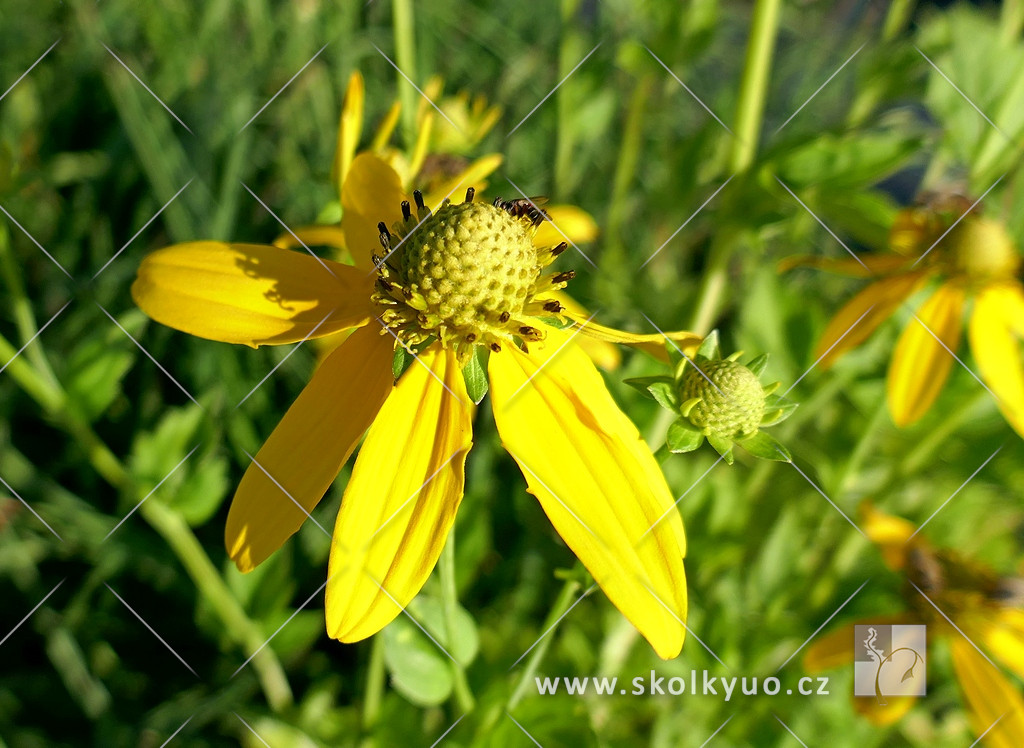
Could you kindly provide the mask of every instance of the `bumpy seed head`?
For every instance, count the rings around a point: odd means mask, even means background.
[[[679,384],[680,403],[691,403],[685,415],[692,424],[705,433],[731,438],[756,433],[765,411],[766,398],[765,391],[754,372],[738,362],[726,359],[710,360],[699,358],[691,365],[687,365]]]
[[[1020,266],[1021,258],[1005,228],[1001,223],[987,218],[968,216],[954,227],[940,242],[946,259],[952,272],[966,277],[969,281],[984,282],[1014,276]]]
[[[373,300],[383,307],[381,319],[404,344],[417,345],[434,336],[457,350],[465,359],[476,345],[486,345],[499,351],[503,342],[540,340],[544,336],[533,317],[558,315],[562,305],[550,300],[534,300],[537,294],[563,287],[572,276],[572,271],[543,277],[542,272],[566,246],[536,249],[532,242],[537,226],[546,218],[532,201],[496,201],[492,204],[473,202],[474,190],[469,189],[465,203],[454,205],[447,201],[433,214],[424,206],[421,193],[415,193],[417,211],[414,217],[409,203],[403,203],[403,220],[392,227],[396,237],[381,223],[381,242],[387,252],[384,258],[376,258],[379,276]]]

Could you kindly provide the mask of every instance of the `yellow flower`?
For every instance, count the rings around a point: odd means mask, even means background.
[[[976,646],[980,646],[1018,676],[1024,678],[1024,611],[1012,599],[1020,593],[1014,587],[1020,581],[1001,579],[991,569],[963,558],[949,550],[933,548],[921,535],[915,535],[912,523],[883,513],[868,506],[864,513],[864,532],[877,545],[888,567],[905,574],[907,599],[911,610],[905,613],[877,616],[852,623],[825,636],[810,646],[803,663],[810,673],[853,662],[856,625],[887,624],[926,624],[928,640],[946,639],[952,655],[953,667],[968,710],[972,729],[992,747],[1017,748],[1024,744],[1024,700],[1018,690]],[[855,698],[855,708],[876,724],[892,724],[913,706],[916,696],[887,697],[883,705],[874,697]]]
[[[194,335],[253,346],[284,343],[354,329],[344,342],[326,358],[249,466],[233,498],[226,529],[228,553],[242,572],[255,568],[297,531],[366,433],[343,498],[332,539],[326,609],[328,633],[345,642],[358,641],[379,631],[417,594],[438,559],[461,499],[474,409],[462,368],[485,361],[497,431],[553,525],[609,597],[664,658],[676,657],[682,646],[686,613],[683,527],[660,469],[635,427],[616,406],[591,360],[570,341],[570,332],[544,322],[573,317],[553,295],[573,277],[572,271],[544,273],[566,244],[536,249],[532,237],[544,215],[524,201],[476,202],[471,188],[464,202],[430,210],[419,191],[410,204],[395,171],[373,153],[356,155],[347,171],[343,229],[356,265],[345,265],[284,248],[205,241],[173,245],[146,257],[131,290],[138,305],[154,320]],[[662,336],[634,336],[574,320],[579,331],[647,345]],[[700,341],[690,333],[675,333],[672,337],[690,348]]]
[[[895,310],[935,278],[940,281],[901,334],[890,364],[887,380],[887,402],[896,425],[911,425],[925,414],[938,396],[953,366],[962,335],[962,319],[973,300],[967,336],[982,380],[994,395],[1005,418],[1020,435],[1024,437],[1024,368],[1017,339],[1024,337],[1024,290],[1017,276],[1022,261],[1018,250],[1000,222],[971,214],[956,222],[963,213],[964,203],[956,200],[903,211],[890,232],[890,245],[894,253],[862,255],[855,259],[792,258],[784,266],[810,265],[853,275],[877,278],[841,308],[822,335],[815,354],[826,368],[844,353],[862,343]]]

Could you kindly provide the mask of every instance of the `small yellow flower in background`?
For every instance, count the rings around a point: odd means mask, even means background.
[[[826,367],[870,336],[894,311],[932,280],[940,281],[902,332],[893,354],[887,377],[887,401],[896,425],[909,426],[925,415],[939,394],[955,361],[953,355],[960,345],[964,313],[971,308],[967,337],[982,380],[996,397],[1003,416],[1020,435],[1024,437],[1024,367],[1018,340],[1024,337],[1024,288],[1018,278],[1022,257],[1002,223],[971,213],[960,219],[971,204],[962,198],[940,198],[927,205],[901,211],[890,233],[891,253],[862,255],[857,259],[792,258],[783,267],[808,265],[875,280],[841,308],[822,335],[815,354]]]
[[[851,623],[819,639],[808,650],[803,663],[810,673],[853,663],[856,625],[889,624],[924,624],[930,643],[941,638],[949,643],[954,671],[968,709],[971,725],[976,735],[984,734],[984,744],[1001,748],[1018,748],[1024,744],[1024,702],[1019,689],[987,658],[991,655],[1019,677],[1024,678],[1024,610],[1020,606],[1020,579],[1001,579],[992,569],[963,558],[953,551],[933,548],[906,520],[883,513],[868,505],[863,513],[865,534],[875,543],[888,567],[905,575],[909,612],[883,615]],[[897,721],[913,706],[916,696],[887,697],[884,705],[873,697],[854,698],[855,708],[873,722],[884,725]]]
[[[397,172],[376,154],[362,153],[344,168],[342,231],[354,265],[318,259],[305,252],[278,247],[204,241],[179,244],[154,252],[143,261],[131,291],[137,304],[154,320],[197,336],[253,346],[285,343],[350,331],[346,339],[324,361],[250,464],[232,501],[226,528],[228,553],[242,572],[255,568],[297,531],[366,433],[342,500],[332,540],[326,607],[328,633],[345,642],[359,641],[381,630],[418,593],[439,557],[463,494],[465,460],[471,444],[474,403],[490,388],[497,431],[555,528],[614,603],[665,659],[677,656],[683,643],[686,612],[683,526],[659,466],[632,422],[618,409],[591,360],[554,321],[569,321],[577,333],[646,346],[665,342],[661,335],[633,335],[585,322],[556,298],[574,272],[544,272],[567,245],[561,242],[538,249],[535,239],[546,215],[528,200],[478,202],[471,187],[460,205],[445,200],[434,212],[418,190],[409,202]],[[690,333],[669,333],[685,349],[701,342]]]

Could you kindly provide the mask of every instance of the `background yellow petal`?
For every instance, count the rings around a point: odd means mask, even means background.
[[[332,637],[348,642],[359,641],[379,631],[409,603],[426,581],[444,545],[463,494],[465,458],[471,446],[471,422],[473,410],[454,353],[436,348],[423,352],[402,377],[367,434],[343,498],[332,541],[326,597],[327,630]]]
[[[855,259],[851,257],[831,258],[816,256],[796,256],[783,259],[777,267],[781,273],[797,267],[809,267],[859,278],[873,278],[898,272],[907,268],[914,262],[912,258],[889,254],[864,254]]]
[[[390,336],[380,336],[378,325],[357,329],[343,345],[325,360],[259,451],[243,477],[231,505],[225,532],[225,541],[229,554],[241,571],[249,571],[264,560],[298,529],[322,497],[372,421],[392,388],[393,376],[391,366],[393,343]]]
[[[984,738],[984,745],[996,748],[1020,748],[1024,743],[1024,701],[1014,686],[964,638],[958,636],[950,640],[954,669],[965,698],[975,733],[979,735],[988,730]],[[998,724],[992,726],[998,719]]]
[[[986,650],[997,660],[1020,677],[1024,679],[1024,610],[1013,608],[993,608],[971,611],[962,625],[966,634]]]
[[[919,289],[926,277],[924,271],[895,276],[874,282],[857,294],[842,307],[826,328],[814,353],[815,360],[821,359],[819,363],[824,369],[830,366],[839,356],[863,342],[906,299]]]
[[[900,336],[890,363],[887,379],[887,396],[890,411],[896,424],[901,427],[911,425],[922,417],[932,405],[945,383],[955,359],[953,354],[959,346],[961,335],[965,293],[961,286],[945,283],[937,289],[910,320]]]
[[[855,640],[855,625],[875,624],[886,625],[906,623],[909,619],[904,613],[896,615],[876,616],[845,625],[826,634],[820,635],[809,645],[803,658],[803,666],[809,672],[813,673],[845,666],[852,666],[857,644]]]
[[[874,724],[880,726],[886,726],[894,723],[906,714],[917,702],[919,697],[911,696],[885,696],[885,704],[880,704],[876,696],[869,697],[854,697],[854,706],[856,711]]]
[[[604,326],[593,320],[587,321],[588,316],[575,312],[567,306],[566,313],[576,327],[582,327],[581,336],[587,336],[596,340],[625,345],[644,351],[667,364],[670,360],[667,347],[671,347],[673,343],[688,356],[700,345],[702,338],[695,333],[688,331],[672,331],[638,334]]]
[[[503,160],[502,156],[498,154],[489,154],[474,161],[461,172],[455,176],[438,185],[425,194],[425,204],[432,210],[436,211],[446,196],[454,202],[461,202],[464,198],[467,188],[474,187],[479,195],[487,186],[486,178],[500,166]]]
[[[345,250],[346,246],[344,239],[344,233],[339,225],[311,225],[296,228],[291,232],[284,232],[273,241],[274,246],[287,249],[292,249],[305,251],[306,247],[325,246],[340,250]]]
[[[594,365],[578,347],[565,344],[566,333],[550,329],[546,346],[524,354],[510,346],[490,357],[489,366],[495,420],[504,445],[518,463],[530,489],[559,533],[613,602],[664,659],[675,657],[682,648],[687,599],[683,562],[685,543],[682,523],[660,468],[631,421],[617,408]]]
[[[362,153],[355,157],[350,168],[342,190],[341,200],[343,208],[342,227],[348,248],[357,266],[368,271],[372,269],[371,255],[384,253],[379,238],[378,223],[382,221],[389,227],[402,217],[401,202],[406,199],[398,173],[383,160],[370,153]]]
[[[861,507],[862,527],[866,536],[878,547],[887,565],[894,570],[901,570],[907,565],[907,553],[915,545],[907,545],[917,528],[907,520],[879,511],[869,502],[864,502]]]
[[[332,167],[332,180],[337,186],[339,197],[340,195],[362,133],[365,87],[362,74],[355,70],[351,75],[345,95],[340,116],[335,157]]]
[[[143,260],[131,290],[135,303],[152,319],[174,328],[204,338],[253,346],[294,342],[311,335],[320,336],[365,323],[373,313],[369,302],[373,279],[351,267],[316,258],[306,253],[269,246],[202,241],[174,245],[154,252]]]
[[[1000,409],[1011,426],[1024,438],[1024,366],[1018,340],[1024,336],[1024,293],[1018,284],[999,284],[984,289],[976,298],[968,332],[971,349],[981,377],[996,396]]]
[[[593,241],[597,236],[599,232],[598,226],[590,214],[578,207],[570,205],[543,206],[550,219],[540,224],[533,240],[534,245],[541,248],[559,244],[567,239],[573,243],[580,243]]]

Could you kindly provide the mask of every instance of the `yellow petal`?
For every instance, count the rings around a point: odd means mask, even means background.
[[[402,218],[401,202],[407,198],[402,188],[400,177],[391,166],[373,154],[361,152],[353,161],[343,187],[341,200],[343,208],[342,227],[348,248],[357,266],[368,271],[373,267],[371,255],[383,253],[379,238],[378,223],[383,222],[389,227]]]
[[[401,110],[401,105],[399,101],[395,101],[390,108],[388,112],[382,120],[374,136],[370,150],[374,153],[379,153],[385,150],[397,124]]]
[[[292,249],[305,251],[306,247],[325,246],[340,250],[345,250],[344,233],[339,225],[310,225],[297,228],[290,232],[286,232],[278,236],[273,242],[274,246],[286,249]]]
[[[855,625],[887,625],[908,623],[909,619],[906,614],[896,614],[894,615],[877,616],[867,619],[859,620],[818,637],[807,649],[803,659],[804,668],[809,672],[813,673],[853,664],[857,644],[855,637]]]
[[[332,637],[348,642],[361,640],[379,631],[408,604],[426,581],[445,543],[463,493],[465,459],[471,445],[471,406],[454,353],[435,347],[422,353],[400,380],[368,432],[344,495],[333,536],[326,596],[327,630]]]
[[[984,738],[984,745],[996,748],[1020,748],[1024,743],[1024,702],[1016,688],[963,637],[957,636],[951,640],[951,647],[954,670],[964,695],[975,734],[980,735],[988,730]]]
[[[911,548],[907,545],[917,528],[907,520],[888,514],[876,509],[868,501],[861,506],[862,528],[865,534],[879,549],[887,565],[894,570],[902,570],[906,565],[908,552]]]
[[[1017,433],[1024,437],[1024,372],[1018,338],[1024,337],[1024,293],[1018,284],[1000,284],[987,287],[976,298],[968,332],[972,352],[982,378],[998,399],[998,404],[1004,416]]]
[[[854,706],[857,712],[874,724],[880,726],[887,726],[893,724],[905,715],[914,705],[919,697],[911,696],[885,696],[885,704],[880,704],[876,696],[870,697],[854,697]]]
[[[244,474],[231,505],[225,531],[225,540],[229,555],[242,572],[250,571],[283,544],[303,523],[329,487],[391,391],[393,344],[391,336],[381,336],[375,324],[358,329],[340,348],[327,358],[281,420]]]
[[[575,244],[593,241],[599,233],[598,226],[590,214],[580,208],[570,205],[543,206],[549,217],[550,221],[544,221],[538,228],[533,240],[534,246],[542,248],[549,247],[560,243],[566,240]]]
[[[592,338],[610,343],[627,345],[646,352],[666,364],[670,361],[666,346],[672,347],[672,343],[685,354],[689,355],[700,345],[702,338],[695,333],[687,331],[676,331],[647,334],[638,334],[607,327],[587,318],[567,307],[565,315],[572,321],[574,328],[581,328],[581,334]]]
[[[954,354],[960,343],[965,295],[961,286],[944,284],[924,303],[901,334],[893,354],[887,377],[887,396],[890,411],[897,426],[908,426],[920,419],[932,405],[945,383],[955,359]]]
[[[432,109],[419,120],[417,136],[410,160],[408,169],[410,174],[415,178],[419,173],[428,154],[430,143],[431,134],[434,128],[435,119],[433,110]]]
[[[996,659],[1019,676],[1024,678],[1024,610],[1013,608],[993,608],[969,612],[970,617],[963,621],[962,627],[966,634],[986,650]]]
[[[552,524],[615,605],[646,638],[661,658],[673,658],[682,650],[686,612],[686,587],[683,563],[685,543],[682,523],[659,467],[634,426],[616,406],[593,364],[577,346],[565,345],[567,334],[550,328],[546,345],[525,354],[510,346],[490,357],[489,366],[495,422],[504,445],[519,465],[533,494],[537,497]]]
[[[426,206],[435,211],[446,197],[455,202],[461,202],[468,187],[474,187],[478,193],[482,192],[487,185],[486,178],[501,165],[503,158],[500,154],[491,154],[480,158],[473,162],[457,175],[443,182],[432,189],[425,196]]]
[[[897,273],[909,267],[913,262],[912,258],[887,254],[859,254],[859,260],[852,257],[830,258],[815,256],[796,256],[783,259],[778,266],[779,273],[798,267],[809,267],[859,278],[872,278]]]
[[[621,362],[621,354],[617,346],[607,341],[580,334],[573,339],[600,368],[610,371],[617,369]],[[552,298],[560,302],[561,306],[574,317],[585,321],[591,316],[588,310],[564,291],[553,291],[545,294],[545,298]]]
[[[373,280],[354,268],[299,252],[270,246],[201,241],[174,245],[152,253],[143,260],[131,290],[135,302],[150,318],[176,329],[205,338],[254,346],[287,343],[324,335],[364,323],[373,315],[369,302]]]
[[[863,342],[906,299],[918,290],[926,278],[924,271],[895,276],[874,282],[865,288],[844,305],[829,324],[819,341],[814,355],[824,369],[830,366],[839,356]]]
[[[339,197],[340,195],[362,133],[365,87],[362,75],[357,70],[351,74],[342,107],[339,123],[335,158],[332,168],[332,179],[337,186]]]

